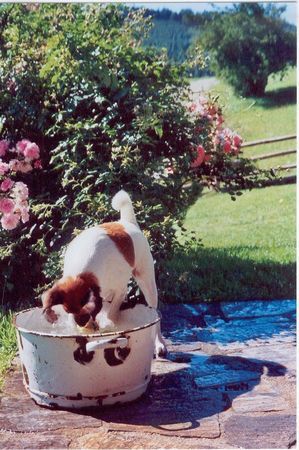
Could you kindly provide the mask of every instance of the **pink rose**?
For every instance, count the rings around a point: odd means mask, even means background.
[[[195,127],[195,132],[197,133],[201,133],[204,128],[200,126],[196,126],[198,127]]]
[[[3,162],[0,159],[0,175],[4,175],[9,169],[10,168],[8,164]]]
[[[212,159],[212,155],[208,154],[206,154],[204,158],[205,163],[206,162],[208,162]]]
[[[32,169],[32,167],[30,163],[26,161],[18,161],[18,163],[16,171],[18,171],[22,173],[27,173],[31,171]]]
[[[3,180],[0,186],[1,190],[4,192],[5,192],[11,189],[14,184],[14,182],[9,178],[7,178]]]
[[[205,158],[205,151],[204,149],[200,144],[197,148],[197,156],[195,160],[191,163],[191,167],[193,168],[197,168],[198,167],[204,162]]]
[[[233,138],[233,142],[236,147],[237,147],[241,146],[242,142],[242,138],[240,136],[236,135]]]
[[[216,109],[215,105],[211,105],[208,107],[208,111],[209,115],[213,116],[217,113],[217,109]]]
[[[192,112],[196,111],[197,107],[198,106],[194,103],[192,103],[188,108],[190,112]]]
[[[42,164],[41,160],[37,159],[39,160],[36,160],[34,163],[34,168],[37,169],[42,169]]]
[[[23,153],[26,159],[27,158],[31,160],[39,158],[40,152],[39,148],[36,143],[31,143],[27,145],[24,150]]]
[[[231,151],[231,145],[229,141],[225,141],[224,145],[223,146],[223,151],[226,153],[230,153]]]
[[[221,137],[220,135],[216,135],[212,140],[213,140],[213,144],[216,146],[220,144],[221,142]]]
[[[25,223],[29,221],[29,209],[28,205],[24,206],[20,208],[21,219],[22,223]]]
[[[15,172],[18,171],[20,161],[16,159],[11,159],[9,162],[9,168],[10,170]]]
[[[230,144],[232,140],[232,131],[228,128],[224,128],[226,129],[223,129],[221,134],[222,134],[224,140],[229,142]]]
[[[173,174],[174,172],[173,167],[171,166],[169,166],[165,168],[165,172],[168,174]]]
[[[30,140],[24,139],[22,140],[18,142],[17,141],[16,147],[18,152],[24,154],[25,148],[26,150],[27,145],[31,144]]]
[[[1,221],[2,227],[7,230],[11,230],[15,228],[18,224],[20,219],[19,215],[15,214],[11,213],[13,214],[6,214],[2,216]]]
[[[203,105],[207,105],[207,101],[206,97],[205,97],[202,95],[200,95],[198,100],[199,104]]]
[[[19,200],[26,200],[28,197],[29,192],[28,189],[27,185],[22,182],[16,182],[13,190],[15,197]]]
[[[0,157],[4,156],[6,153],[9,147],[9,142],[6,140],[1,140],[0,143]]]
[[[216,124],[217,128],[221,128],[223,123],[224,123],[224,120],[222,115],[219,115],[217,119],[217,120]]]
[[[15,204],[11,199],[5,197],[0,199],[0,212],[4,214],[9,214],[14,210]]]

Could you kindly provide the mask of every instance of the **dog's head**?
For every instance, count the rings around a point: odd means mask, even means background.
[[[52,322],[57,319],[52,309],[53,306],[61,304],[66,312],[74,314],[74,317],[79,326],[84,326],[92,316],[93,320],[101,309],[102,305],[102,300],[100,296],[100,290],[98,281],[94,275],[90,273],[82,273],[74,277],[65,277],[55,283],[53,287],[48,290],[42,295],[43,311],[45,314],[48,321]]]

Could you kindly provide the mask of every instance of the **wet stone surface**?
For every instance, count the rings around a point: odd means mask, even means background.
[[[30,399],[23,386],[20,366],[18,361],[9,373],[1,396],[0,411],[0,449],[25,448],[39,449],[50,448],[245,448],[295,448],[295,406],[296,400],[295,377],[296,352],[295,343],[295,300],[267,302],[236,302],[228,304],[206,305],[174,305],[162,307],[162,330],[168,342],[169,356],[165,359],[155,360],[152,369],[153,374],[147,393],[140,399],[127,405],[73,412],[41,408]]]

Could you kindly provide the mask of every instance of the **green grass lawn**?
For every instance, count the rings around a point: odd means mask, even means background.
[[[266,95],[262,98],[244,98],[235,94],[230,86],[224,82],[220,81],[212,88],[210,92],[215,95],[219,95],[219,99],[220,103],[223,107],[223,112],[226,119],[230,126],[239,131],[246,141],[250,141],[256,139],[291,134],[296,131],[296,69],[290,69],[282,81],[276,76],[270,77],[266,90]]]
[[[5,313],[0,311],[0,392],[2,387],[3,381],[3,376],[6,371],[10,366],[12,360],[16,353],[17,347],[15,330],[12,324],[12,312],[7,312]]]
[[[285,186],[275,186],[249,191],[244,191],[242,196],[238,197],[237,201],[232,201],[228,194],[219,194],[208,192],[202,196],[188,212],[186,218],[186,225],[187,229],[196,231],[201,238],[203,245],[207,248],[222,248],[228,248],[236,255],[236,248],[240,257],[245,256],[260,263],[269,261],[277,263],[286,264],[295,261],[295,184]]]
[[[177,253],[170,266],[177,274],[179,282],[175,291],[169,296],[168,301],[197,301],[269,299],[295,298],[295,262],[296,258],[295,243],[295,209],[296,190],[295,185],[284,185],[246,191],[234,203],[229,195],[206,191],[188,211],[185,222],[185,226],[189,232],[194,231],[196,236],[202,239],[202,245],[194,244]],[[210,90],[213,95],[219,95],[220,104],[224,104],[223,110],[227,125],[236,131],[247,141],[292,134],[296,134],[296,71],[292,68],[283,80],[273,77],[269,80],[265,98],[259,99],[237,97],[226,83],[220,82]],[[244,153],[246,157],[295,147],[295,140],[284,143],[271,144],[247,149]],[[296,154],[264,160],[258,163],[258,167],[267,168],[296,162]]]
[[[233,202],[228,194],[204,193],[189,210],[185,222],[185,226],[189,232],[194,231],[202,240],[202,245],[196,244],[178,253],[170,265],[179,278],[179,287],[176,292],[177,300],[194,302],[219,300],[223,301],[259,299],[276,299],[295,298],[295,257],[295,184],[285,186],[274,186],[246,192]],[[169,301],[176,299],[169,297]]]
[[[231,128],[235,130],[243,137],[244,141],[252,141],[267,138],[296,134],[296,68],[291,68],[287,73],[285,77],[281,81],[278,75],[270,77],[266,90],[266,95],[262,98],[246,98],[235,95],[231,87],[222,81],[210,90],[213,95],[219,95],[219,102],[223,107],[223,111],[226,121]],[[255,156],[270,152],[289,149],[296,149],[296,140],[289,141],[252,147],[244,150],[244,156],[248,157]],[[296,162],[296,154],[289,155],[259,161],[257,165],[261,168],[265,168],[276,167],[281,165],[292,164]],[[294,173],[293,169],[289,173]]]

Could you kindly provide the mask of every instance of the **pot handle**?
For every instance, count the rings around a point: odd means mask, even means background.
[[[121,347],[119,348],[124,348],[126,347],[128,343],[128,339],[125,337],[117,337],[119,338],[106,339],[98,340],[86,343],[86,351],[89,352],[99,349],[114,348]]]

